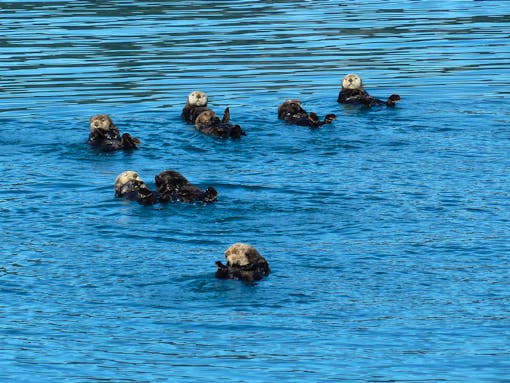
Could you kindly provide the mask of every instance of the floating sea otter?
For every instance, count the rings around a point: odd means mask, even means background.
[[[183,109],[181,114],[181,118],[185,121],[190,124],[194,124],[197,117],[203,112],[210,109],[207,106],[208,100],[207,96],[204,92],[200,91],[192,91],[187,97],[186,105]]]
[[[135,171],[125,171],[116,178],[114,188],[116,197],[123,198],[128,200],[135,201],[143,205],[150,205],[157,202],[157,198]]]
[[[221,279],[236,279],[250,282],[259,280],[270,274],[270,268],[265,258],[261,256],[257,250],[253,246],[241,243],[235,243],[226,250],[225,255],[228,264],[224,265],[219,261],[216,261],[217,270],[214,277]]]
[[[363,88],[361,78],[354,74],[347,74],[342,81],[342,88],[336,101],[343,104],[355,104],[370,107],[380,105],[386,105],[392,107],[400,100],[400,96],[396,94],[392,94],[386,102],[369,95]]]
[[[177,172],[172,170],[166,170],[155,176],[156,187],[160,202],[178,201],[190,203],[193,202],[212,202],[217,199],[218,193],[213,187],[207,187],[205,191],[196,186],[192,185],[184,176]]]
[[[122,173],[116,178],[114,188],[116,197],[118,197],[137,202],[143,205],[150,205],[159,202],[164,202],[177,201],[190,203],[193,202],[212,202],[217,199],[218,193],[213,187],[209,187],[204,191],[198,187],[191,184],[186,178],[176,171],[166,170],[155,176],[157,194],[153,193],[135,171],[126,171]]]
[[[195,128],[199,131],[205,134],[221,138],[239,138],[247,134],[244,131],[239,125],[230,124],[230,112],[228,106],[224,112],[222,120],[217,117],[214,111],[210,110],[203,111],[195,120]]]
[[[125,133],[121,136],[119,131],[114,124],[111,118],[108,115],[102,114],[91,117],[90,122],[90,132],[88,140],[88,144],[94,147],[96,147],[104,151],[112,151],[124,149],[136,149],[140,143],[139,139],[132,137],[129,133]]]
[[[316,113],[312,112],[308,113],[301,107],[301,102],[297,100],[287,100],[279,106],[278,111],[278,118],[283,120],[289,123],[304,126],[313,127],[311,128],[318,127],[330,123],[337,118],[335,114],[328,114],[322,122],[320,120]]]

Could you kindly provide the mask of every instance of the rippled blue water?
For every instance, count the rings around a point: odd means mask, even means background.
[[[510,225],[509,172],[510,1],[366,1],[362,2],[328,1],[183,1],[179,2],[123,1],[13,1],[0,3],[0,150],[2,181],[0,200],[2,240],[0,244],[0,380],[23,382],[209,382],[215,380],[230,382],[440,382],[510,382]],[[218,202],[210,206],[176,204],[146,207],[113,198],[113,182],[117,173],[134,169],[153,187],[153,176],[165,169],[176,169],[200,186],[215,186],[221,195]],[[249,134],[240,141],[220,141],[201,135],[180,121],[179,115],[189,90],[205,90],[217,112],[230,105],[233,121],[240,124]],[[273,274],[255,285],[214,279],[215,263],[231,243],[250,242],[268,259]],[[141,149],[132,153],[99,154],[87,148],[88,118],[97,113],[109,113],[122,132],[127,131],[143,140]],[[397,92],[403,98],[398,108],[365,111],[336,104],[341,77],[350,72],[361,74],[368,92],[382,98]],[[314,131],[277,121],[276,106],[288,98],[299,98],[307,110],[337,114],[337,121]]]

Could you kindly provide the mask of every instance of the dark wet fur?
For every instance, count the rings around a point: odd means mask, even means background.
[[[195,128],[199,131],[205,134],[221,138],[233,138],[237,139],[242,136],[246,136],[245,132],[239,125],[230,123],[230,113],[229,108],[226,108],[223,117],[221,121],[218,117],[214,117],[212,120],[205,124],[199,123],[195,123]]]
[[[144,182],[136,180],[131,180],[122,186],[123,191],[121,192],[116,191],[115,196],[121,198],[132,201],[136,201],[142,205],[151,205],[159,202],[154,194],[147,186]]]
[[[228,261],[226,266],[219,261],[216,261],[217,270],[214,276],[219,279],[233,279],[246,281],[248,282],[257,281],[270,274],[270,269],[266,260],[262,258],[257,262],[246,265],[241,266],[237,265],[230,265]]]
[[[194,124],[197,117],[203,112],[210,109],[206,106],[192,106],[188,104],[186,104],[182,111],[181,116],[182,119],[189,124]]]
[[[89,145],[100,150],[105,151],[125,150],[136,149],[140,143],[140,142],[137,138],[133,137],[128,133],[125,133],[121,136],[119,131],[116,127],[112,125],[108,130],[98,129],[93,130],[89,135],[88,141],[87,141]]]
[[[387,101],[380,100],[370,95],[365,91],[361,89],[342,89],[339,94],[337,102],[344,104],[349,104],[360,105],[368,107],[384,105],[391,107],[394,107],[397,102],[400,101],[400,96],[396,94],[392,94]]]
[[[156,187],[160,202],[164,202],[177,201],[189,203],[196,202],[204,202],[206,203],[215,201],[218,195],[217,191],[212,187],[209,187],[203,190],[196,186],[190,184],[190,182],[181,174],[175,171],[170,170],[166,170],[156,176],[155,179]]]
[[[278,118],[283,120],[288,123],[303,126],[307,126],[312,128],[319,127],[325,124],[330,123],[337,118],[335,114],[328,114],[322,122],[317,115],[313,112],[307,113],[301,106],[298,102],[291,102],[287,101],[282,104],[278,109]]]

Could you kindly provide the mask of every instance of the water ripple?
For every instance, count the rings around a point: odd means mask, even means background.
[[[3,179],[0,195],[1,229],[0,297],[2,348],[0,380],[35,382],[199,381],[217,379],[234,382],[385,381],[503,381],[509,372],[508,279],[508,124],[510,120],[507,105],[510,7],[502,1],[374,1],[293,1],[69,2],[58,1],[4,2],[0,5],[0,163]],[[127,169],[137,170],[152,189],[156,173],[175,168],[200,187],[213,186],[220,192],[214,205],[172,203],[146,207],[114,198],[112,185],[116,175]],[[233,120],[248,132],[240,141],[226,141],[204,137],[178,117],[189,90],[205,90],[215,111],[230,107]],[[251,285],[214,279],[214,261],[223,259],[223,251],[235,241],[252,242],[269,261],[273,272],[268,279]],[[141,148],[133,153],[98,153],[85,145],[91,114],[110,113],[118,128],[142,139]],[[369,92],[381,98],[398,92],[403,98],[399,108],[364,110],[336,104],[341,77],[350,72],[360,73]],[[277,104],[289,98],[300,98],[307,110],[338,115],[336,121],[315,131],[277,121]]]

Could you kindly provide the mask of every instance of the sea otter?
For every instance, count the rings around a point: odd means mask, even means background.
[[[90,132],[88,140],[88,144],[104,151],[113,151],[123,149],[136,149],[140,143],[139,139],[132,137],[129,133],[125,133],[121,136],[118,130],[109,116],[104,114],[99,114],[90,118]]]
[[[257,250],[251,245],[240,243],[235,243],[225,251],[225,256],[227,260],[226,266],[219,261],[215,262],[217,269],[214,277],[221,279],[236,279],[250,282],[259,280],[270,274],[270,268],[265,258],[261,256]]]
[[[207,110],[201,113],[195,120],[195,128],[199,131],[205,134],[221,138],[239,138],[247,134],[243,130],[239,125],[234,125],[230,123],[230,112],[228,106],[224,112],[222,120],[220,120],[212,110]]]
[[[126,171],[117,176],[114,187],[116,197],[123,198],[128,200],[135,201],[143,205],[150,205],[157,202],[157,198],[135,171]]]
[[[205,191],[196,186],[192,185],[182,174],[172,170],[166,170],[155,176],[155,180],[159,201],[162,202],[177,201],[190,203],[195,202],[204,202],[206,203],[215,201],[217,199],[218,193],[213,187],[207,187]]]
[[[279,106],[278,111],[278,118],[283,120],[289,123],[298,125],[303,126],[307,126],[313,128],[318,127],[331,122],[336,119],[336,114],[327,114],[324,120],[320,121],[319,117],[313,112],[307,113],[301,106],[301,102],[297,100],[287,100]]]
[[[386,102],[369,95],[363,88],[362,81],[360,77],[354,74],[347,74],[342,81],[342,88],[336,101],[343,104],[355,104],[370,107],[380,105],[386,105],[392,107],[400,100],[400,96],[396,94],[392,94]]]
[[[201,113],[209,109],[207,106],[208,101],[208,97],[204,92],[200,91],[192,91],[187,97],[186,105],[184,107],[181,114],[181,118],[185,121],[190,124],[194,124],[197,117]]]

